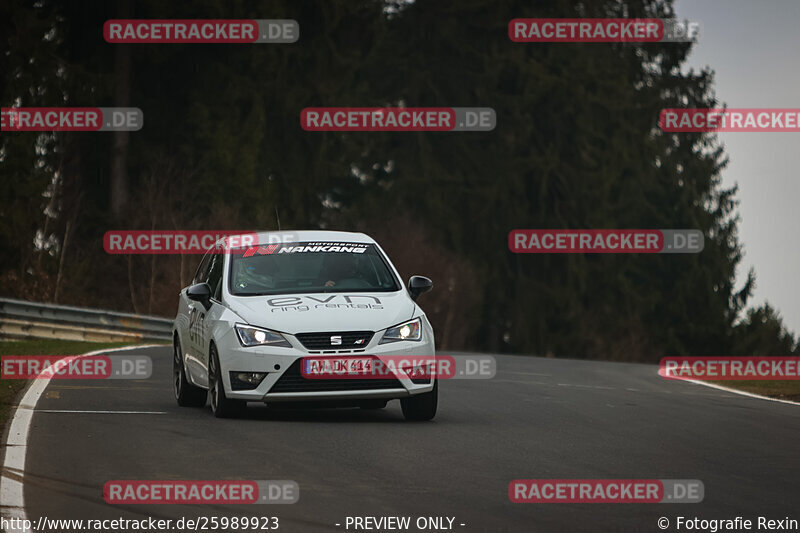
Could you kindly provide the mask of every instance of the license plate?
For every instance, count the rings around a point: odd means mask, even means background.
[[[305,358],[303,364],[303,376],[313,378],[330,378],[350,376],[361,376],[373,374],[374,368],[374,359],[366,357],[352,358],[326,357],[324,358]]]

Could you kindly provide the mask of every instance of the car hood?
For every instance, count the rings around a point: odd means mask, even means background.
[[[324,293],[260,296],[230,296],[230,309],[241,317],[249,324],[291,334],[307,332],[327,332],[368,330],[378,331],[413,318],[416,306],[404,290],[392,293]]]

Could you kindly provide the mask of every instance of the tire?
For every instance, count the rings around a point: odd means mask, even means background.
[[[433,419],[436,413],[438,404],[438,380],[436,380],[432,391],[430,392],[404,398],[401,399],[401,406],[403,414],[406,420],[411,421],[427,421]]]
[[[174,394],[179,406],[184,407],[204,407],[207,399],[207,391],[191,384],[187,379],[183,363],[181,346],[179,341],[176,336],[174,343],[173,370],[174,379],[173,384]]]
[[[234,418],[242,414],[246,406],[246,402],[241,400],[228,399],[225,394],[224,385],[221,375],[218,352],[214,344],[211,344],[209,352],[209,385],[211,400],[211,406],[214,416],[218,418]]]

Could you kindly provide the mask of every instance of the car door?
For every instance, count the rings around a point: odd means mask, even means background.
[[[225,309],[221,301],[223,277],[224,254],[217,253],[210,256],[207,272],[203,281],[208,284],[211,289],[211,297],[208,309],[201,302],[194,302],[196,306],[195,319],[195,340],[197,348],[197,361],[196,376],[198,383],[208,387],[208,370],[210,358],[210,347],[213,337],[214,327]]]
[[[203,377],[202,350],[202,337],[201,333],[203,320],[206,310],[202,303],[191,300],[185,295],[188,287],[181,291],[181,308],[186,310],[187,317],[186,324],[186,329],[181,335],[183,350],[186,355],[184,362],[185,371],[190,382],[196,385],[205,386],[206,382]],[[213,254],[209,252],[203,258],[192,281],[192,285],[207,282]]]

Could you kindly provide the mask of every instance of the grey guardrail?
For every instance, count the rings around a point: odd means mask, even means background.
[[[112,311],[34,302],[5,298],[0,298],[0,335],[13,337],[34,338],[54,338],[68,340],[81,340],[106,342],[145,341],[171,341],[172,319]]]

